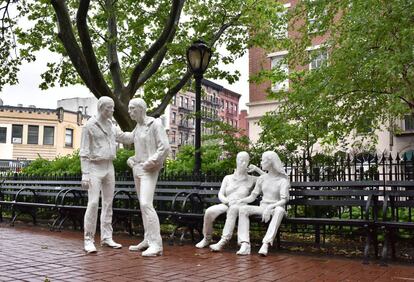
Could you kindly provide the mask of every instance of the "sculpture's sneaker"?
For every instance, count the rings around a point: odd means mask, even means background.
[[[267,256],[268,252],[268,250],[269,244],[265,243],[261,246],[261,247],[258,253],[259,253],[259,255],[263,256]]]
[[[106,246],[116,249],[118,249],[122,248],[122,245],[118,243],[114,242],[112,238],[107,238],[109,239],[105,239],[101,241],[101,246]]]
[[[214,252],[218,252],[222,250],[225,245],[227,244],[227,240],[221,239],[220,241],[215,244],[210,245],[210,249]]]
[[[150,257],[157,256],[161,256],[163,252],[162,249],[162,248],[151,246],[141,254],[144,257]]]
[[[200,242],[195,245],[197,249],[198,248],[203,248],[207,247],[210,243],[211,240],[209,239],[204,237]]]
[[[97,251],[96,247],[95,246],[93,241],[89,240],[85,240],[84,243],[84,248],[85,252],[90,253],[96,253]]]
[[[251,248],[249,243],[243,242],[245,243],[242,243],[240,248],[238,252],[235,254],[240,255],[250,255],[251,251]]]
[[[145,240],[143,241],[137,245],[133,245],[129,246],[129,251],[142,251],[148,248],[149,246],[147,241]]]

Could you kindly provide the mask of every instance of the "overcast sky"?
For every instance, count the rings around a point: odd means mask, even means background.
[[[38,53],[36,62],[25,64],[21,67],[18,77],[19,77],[19,84],[12,86],[5,86],[1,92],[0,97],[6,105],[16,106],[18,104],[23,104],[23,106],[34,105],[39,108],[56,108],[57,100],[74,97],[88,97],[92,95],[86,87],[80,85],[62,88],[58,87],[44,91],[38,87],[41,81],[40,74],[46,70],[46,63],[50,60],[50,55],[45,51]],[[235,92],[242,94],[240,101],[240,109],[247,109],[246,104],[248,100],[248,57],[247,54],[238,60],[231,66],[225,66],[226,68],[231,69],[238,68],[242,75],[237,83],[230,85],[225,81],[219,80],[212,80],[215,82]],[[48,61],[42,59],[47,57]]]

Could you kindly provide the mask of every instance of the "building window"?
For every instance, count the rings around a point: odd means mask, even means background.
[[[6,143],[7,139],[7,127],[0,127],[0,143]]]
[[[184,100],[182,96],[180,96],[179,99],[179,106],[182,107],[183,107],[183,100]]]
[[[182,146],[183,142],[183,134],[181,131],[179,134],[179,144],[181,144]]]
[[[28,133],[27,144],[38,144],[39,130],[39,126],[29,125],[28,128]]]
[[[44,126],[43,140],[43,144],[46,145],[53,145],[54,143],[54,127],[46,126]]]
[[[191,109],[194,110],[195,108],[195,102],[194,98],[191,102]]]
[[[17,144],[22,144],[23,126],[24,125],[12,125],[12,143]]]
[[[308,33],[315,33],[323,31],[323,29],[321,25],[322,23],[321,19],[322,17],[327,15],[327,11],[326,9],[322,10],[318,7],[318,3],[313,3],[318,1],[314,0],[310,0],[309,2],[308,0],[308,5],[307,9],[308,11],[307,15],[308,25]]]
[[[175,159],[176,157],[176,151],[174,150],[172,150],[172,158]]]
[[[327,59],[327,51],[318,50],[310,52],[311,60],[309,67],[310,70],[317,69],[319,68],[326,63]]]
[[[73,147],[73,129],[67,128],[65,130],[65,147]]]
[[[185,102],[184,107],[187,108],[188,108],[189,104],[189,102],[188,98],[185,98]]]
[[[414,131],[414,118],[412,114],[408,115],[405,115],[404,118],[404,127],[405,131]]]
[[[280,39],[284,39],[288,37],[288,21],[287,16],[288,8],[292,5],[289,3],[282,5],[284,6],[282,11],[277,12],[276,17],[279,20],[277,21],[284,24],[280,24],[279,28],[276,32],[276,38]]]
[[[176,140],[176,132],[174,131],[172,131],[170,143],[173,144],[175,144]]]
[[[285,56],[275,56],[271,58],[271,67],[274,72],[277,72],[277,76],[285,79],[281,79],[273,84],[272,89],[272,91],[276,92],[281,91],[287,91],[289,87],[289,81],[288,76],[289,70],[288,65],[285,61]]]
[[[176,124],[176,112],[172,112],[172,124]]]

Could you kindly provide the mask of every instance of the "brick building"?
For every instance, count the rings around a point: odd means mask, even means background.
[[[248,121],[249,138],[253,143],[257,141],[261,132],[261,128],[257,123],[266,112],[275,110],[278,106],[278,102],[267,98],[266,90],[269,88],[275,92],[282,90],[289,90],[289,81],[288,80],[272,85],[269,81],[261,84],[249,83],[249,101],[247,104],[249,110]],[[396,122],[399,127],[402,128],[402,132],[395,134],[384,129],[377,132],[378,136],[377,152],[381,152],[401,153],[414,151],[414,121],[412,116],[406,116],[405,119]],[[266,53],[262,48],[249,48],[249,75],[253,75],[263,69],[269,70],[276,66],[280,67],[280,70],[287,73],[289,72],[289,66],[285,64],[278,64],[283,57],[287,55],[288,50],[274,50],[274,52]],[[307,49],[309,53],[318,52],[312,56],[312,60],[309,65],[294,67],[298,70],[311,70],[320,67],[323,62],[327,59],[327,53],[319,50],[321,46],[326,40],[327,36],[318,36],[313,38],[311,44]],[[288,23],[280,30],[278,36],[283,37],[297,37],[301,35],[295,29],[300,25],[304,24],[304,22],[297,21],[296,26],[292,26]],[[285,0],[280,2],[284,3],[286,11],[294,7],[300,0]],[[309,23],[317,19],[312,18],[308,18]]]
[[[82,124],[86,122],[85,116],[80,112],[67,111],[62,108],[53,109],[37,108],[34,106],[29,106],[25,107],[21,105],[15,106],[0,105],[0,160],[33,160],[40,157],[47,159],[53,159],[57,156],[70,154],[80,147],[81,131]]]
[[[202,117],[201,124],[202,134],[212,134],[211,129],[205,127],[204,125],[209,122],[219,120],[227,123],[237,128],[239,125],[238,111],[239,107],[239,100],[241,95],[209,80],[203,79],[202,84],[202,90],[201,107]],[[191,92],[179,92],[173,99],[171,103],[166,109],[164,117],[165,126],[168,132],[171,148],[171,158],[175,157],[181,145],[190,144],[194,144],[195,140],[195,120],[194,116],[195,106],[195,93]]]

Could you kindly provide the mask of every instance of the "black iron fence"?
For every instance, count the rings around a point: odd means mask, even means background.
[[[391,155],[371,155],[355,157],[349,155],[334,158],[332,157],[321,160],[313,159],[312,160],[297,158],[292,158],[285,162],[285,169],[292,182],[319,181],[338,181],[389,180],[414,181],[414,158],[407,159],[406,154],[402,157],[398,154],[394,157]],[[82,175],[59,174],[37,175],[28,175],[20,172],[21,168],[27,165],[27,161],[15,161],[3,166],[4,162],[0,162],[0,170],[2,178],[52,180],[80,180]],[[180,173],[172,173],[165,169],[160,172],[159,180],[164,181],[191,181],[214,182],[220,182],[225,175],[233,173],[231,171],[223,171],[219,173],[202,173],[198,178],[196,174]],[[133,180],[132,172],[117,172],[116,175],[117,180]]]

